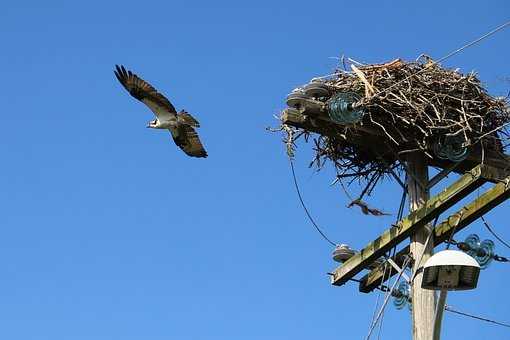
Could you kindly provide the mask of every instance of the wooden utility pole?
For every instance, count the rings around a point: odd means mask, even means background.
[[[433,337],[433,326],[435,306],[435,292],[431,290],[426,290],[421,288],[423,272],[416,272],[421,265],[432,255],[434,246],[433,240],[426,241],[432,232],[432,225],[429,223],[423,227],[411,236],[410,251],[414,260],[413,273],[415,273],[414,280],[411,287],[412,305],[413,340],[431,340]],[[410,207],[411,212],[420,208],[429,199],[429,193],[427,188],[428,182],[428,167],[425,160],[425,155],[418,153],[409,154],[407,165],[408,169],[408,188]]]
[[[422,152],[410,153],[406,159],[407,187],[411,214],[402,218],[336,268],[330,275],[331,285],[341,286],[353,279],[360,281],[359,292],[368,293],[377,288],[388,287],[383,284],[397,273],[410,254],[414,260],[411,288],[413,340],[433,340],[434,332],[434,315],[436,308],[436,297],[434,291],[421,289],[423,274],[420,270],[433,253],[433,248],[450,239],[457,232],[463,229],[500,204],[510,198],[510,156],[503,156],[495,150],[483,149],[481,143],[469,146],[467,158],[458,162],[437,157],[428,157]],[[397,150],[381,142],[380,126],[360,125],[353,129],[345,129],[345,125],[334,122],[324,109],[320,112],[303,104],[298,107],[291,107],[284,110],[281,118],[283,124],[328,137],[332,140],[337,139],[341,130],[346,143],[390,164],[400,164],[400,158],[394,154]],[[432,222],[485,183],[493,183],[494,186],[434,227]],[[438,183],[452,171],[462,176],[449,185],[434,197],[429,198],[429,188]],[[392,257],[393,266],[372,266],[375,262],[410,238],[410,244],[403,247]],[[443,170],[429,181],[428,166],[433,166]],[[440,314],[443,304],[439,304],[436,322],[436,340],[440,332]],[[359,280],[354,277],[365,270],[370,271]],[[447,295],[443,294],[438,298],[444,300]],[[313,99],[302,99],[308,102]]]

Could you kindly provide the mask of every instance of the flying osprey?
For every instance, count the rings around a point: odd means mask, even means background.
[[[174,107],[167,98],[158,92],[155,88],[132,72],[127,70],[122,66],[116,65],[115,75],[119,81],[133,97],[144,103],[155,115],[158,118],[149,122],[147,128],[164,129],[169,129],[176,144],[188,155],[194,157],[207,157],[207,153],[204,148],[194,128],[198,128],[200,125],[198,121],[188,113],[182,109],[178,114]]]

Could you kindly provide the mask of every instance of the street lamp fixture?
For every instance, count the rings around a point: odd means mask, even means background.
[[[463,252],[455,250],[445,250],[437,253],[428,259],[424,266],[424,270],[422,284],[422,288],[433,290],[467,290],[476,288],[480,271],[480,266],[476,260],[472,257]]]

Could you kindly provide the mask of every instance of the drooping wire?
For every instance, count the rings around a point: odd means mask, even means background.
[[[477,251],[477,248],[473,249],[470,245],[465,242],[459,242],[452,239],[445,241],[448,246],[447,248],[448,250],[450,245],[456,245],[458,249],[463,251],[465,252],[470,250],[474,250]],[[493,260],[494,260],[501,263],[510,263],[510,258],[495,254],[492,254],[491,256]],[[481,251],[485,252],[485,249]]]
[[[384,300],[380,310],[375,320],[371,325],[367,336],[364,340],[369,340],[374,329],[383,313],[391,295],[391,293],[387,294]],[[392,292],[399,281],[403,273],[409,262],[410,258],[406,258],[404,262],[400,272],[398,274],[393,284],[389,290],[389,292]]]
[[[422,69],[413,74],[412,74],[382,90],[374,94],[370,99],[372,99],[382,94],[395,87],[401,83],[421,73],[434,65],[438,64],[443,61],[444,61],[466,49],[472,46],[494,34],[510,25],[510,20],[478,38],[453,51],[436,61],[433,61]]]
[[[322,237],[325,240],[333,246],[336,246],[337,244],[329,239],[317,224],[311,215],[306,206],[304,202],[300,191],[295,172],[293,161],[292,159],[289,159],[290,164],[292,172],[293,179],[296,191],[300,202],[308,218],[317,231]]]
[[[463,215],[464,211],[462,211],[457,222],[451,232],[449,238],[447,242],[447,248],[446,246],[447,251],[449,249],[451,244],[452,244],[452,240],[458,226],[459,225]]]
[[[510,249],[510,245],[497,235],[490,226],[484,218],[485,217],[481,216],[483,223],[488,230],[494,237],[508,248]]]
[[[405,203],[407,198],[407,185],[403,189],[402,195],[395,223],[398,223],[402,219],[405,207]],[[384,317],[384,309],[380,318],[378,334],[378,340],[380,339],[382,333],[382,329]],[[387,298],[387,294],[391,294],[391,292],[388,288],[385,293],[382,288],[378,296],[376,304],[376,309],[379,302],[379,297],[383,291],[385,295],[385,299]],[[385,282],[386,268],[388,262],[386,262],[381,280],[381,284]],[[396,252],[396,245],[392,250],[389,256],[394,259]],[[375,310],[374,314],[373,318],[375,318]],[[405,182],[407,183],[407,176]]]
[[[403,214],[407,197],[407,184],[406,186],[403,190],[403,191],[400,204],[399,209],[397,214],[396,223],[402,219]]]
[[[406,184],[405,185],[403,189],[402,195],[399,207],[396,218],[395,224],[396,224],[402,219],[405,207],[405,203],[407,198],[407,184]],[[397,246],[395,245],[391,251],[390,253],[390,257],[393,258],[395,257]],[[406,174],[405,183],[406,183],[407,183],[407,176]],[[384,282],[384,279],[383,281],[380,282]]]
[[[433,230],[436,226],[437,222],[439,218],[439,214],[434,220],[431,230],[431,231],[427,237],[423,249],[414,266],[415,269],[411,277],[410,282],[411,283],[413,283],[416,277],[419,272],[418,270],[420,267],[423,257],[428,246],[429,241],[431,240],[434,234]]]
[[[510,25],[510,21],[505,23],[488,32],[480,37],[451,52],[444,56],[438,60],[432,62],[416,73],[407,77],[385,89],[383,89],[375,94],[370,98],[374,98],[383,93],[394,87],[404,81],[422,72],[432,66],[446,60],[453,56],[470,47],[485,39],[503,29]],[[323,76],[317,77],[314,79],[319,79],[328,78],[337,75],[337,73],[333,73]]]
[[[347,197],[350,201],[354,201],[354,200],[350,194],[349,193],[342,180],[340,179],[338,179],[339,182],[341,186],[342,190],[343,190]]]
[[[380,298],[383,292],[381,290],[377,295],[376,301],[373,312],[371,324],[373,324],[377,315],[377,313],[379,306]],[[386,261],[383,265],[384,266],[382,279],[381,282],[384,282],[384,280],[386,273],[386,268],[388,264]]]
[[[487,322],[510,328],[510,324],[508,324],[496,321],[478,316],[459,311],[454,309],[449,306],[445,306],[445,310],[453,313],[468,317]]]
[[[380,320],[378,334],[378,338],[376,339],[380,340],[382,332],[383,323],[384,319],[384,309]],[[382,279],[381,283],[382,282],[384,282],[386,271],[386,267],[388,264],[388,262],[385,263],[384,271]],[[386,299],[386,294],[390,294],[392,293],[388,290],[389,291],[385,292],[385,297]]]

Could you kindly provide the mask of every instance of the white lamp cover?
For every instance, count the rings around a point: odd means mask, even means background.
[[[441,289],[450,290],[462,290],[473,289],[476,287],[480,270],[480,266],[476,260],[463,252],[455,250],[444,250],[435,254],[427,260],[423,268],[423,273],[422,288],[437,290]]]

